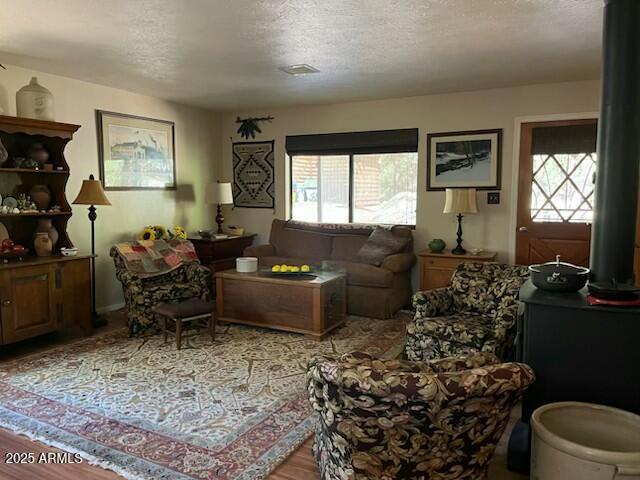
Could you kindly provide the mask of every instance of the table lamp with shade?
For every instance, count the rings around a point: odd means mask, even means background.
[[[443,213],[452,213],[457,214],[458,223],[457,236],[457,246],[452,250],[452,254],[462,255],[466,254],[466,250],[462,246],[462,225],[463,213],[476,213],[478,212],[475,188],[458,188],[454,189],[446,189],[446,195]]]
[[[217,209],[216,222],[218,225],[217,233],[222,234],[223,232],[222,226],[224,221],[221,205],[233,204],[232,184],[228,182],[220,182],[218,181],[209,183],[206,190],[206,196],[205,201],[209,204],[217,204]]]
[[[94,223],[97,217],[95,205],[110,206],[111,204],[104,191],[101,182],[95,179],[93,175],[90,175],[88,180],[83,180],[82,186],[76,198],[72,203],[79,205],[89,205],[88,212],[88,216],[91,223],[91,255],[92,303],[92,323],[94,327],[100,326],[106,324],[106,321],[102,320],[97,313],[96,308],[96,291],[95,268],[95,232]]]

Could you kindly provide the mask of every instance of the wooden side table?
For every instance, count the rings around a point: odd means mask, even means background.
[[[230,236],[224,239],[218,239],[188,238],[193,244],[202,265],[208,268],[211,272],[211,284],[212,294],[215,295],[215,273],[221,271],[235,268],[235,262],[236,258],[242,256],[244,249],[252,245],[255,234],[245,234],[240,236]]]
[[[429,249],[418,252],[420,259],[420,290],[428,290],[443,287],[449,285],[451,277],[458,265],[464,262],[490,262],[495,261],[496,252],[483,252],[478,255],[467,254],[463,255],[452,254],[449,250],[442,253],[432,253]]]

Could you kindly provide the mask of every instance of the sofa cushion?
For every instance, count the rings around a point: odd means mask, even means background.
[[[367,240],[358,252],[357,258],[361,262],[376,266],[380,266],[386,257],[393,254],[402,252],[410,241],[409,238],[396,235],[389,229],[383,228],[376,228],[371,234]]]
[[[330,258],[331,250],[331,237],[330,235],[308,231],[296,228],[287,228],[287,222],[273,220],[270,242],[275,247],[277,256],[285,257],[306,258],[320,258],[325,259]]]
[[[408,335],[423,335],[435,337],[442,340],[470,346],[481,349],[485,342],[493,336],[493,328],[492,319],[486,315],[463,314],[454,314],[445,316],[421,318],[415,320],[407,327]]]
[[[337,260],[358,261],[358,253],[369,237],[370,233],[365,235],[337,235],[333,236],[331,256],[331,260]]]
[[[335,264],[346,268],[347,278],[347,284],[360,286],[388,288],[393,286],[393,272],[371,265],[356,262],[342,261],[336,261]]]

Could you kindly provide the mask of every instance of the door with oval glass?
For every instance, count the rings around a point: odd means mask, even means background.
[[[523,264],[541,263],[554,260],[560,254],[561,260],[588,267],[594,196],[594,180],[596,161],[597,119],[576,120],[525,123],[521,125],[517,218],[516,263]]]

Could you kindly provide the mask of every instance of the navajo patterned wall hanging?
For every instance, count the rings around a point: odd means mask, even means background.
[[[237,142],[232,144],[233,156],[233,172],[234,180],[233,189],[234,205],[238,207],[259,208],[274,208],[275,204],[274,169],[274,140],[257,142]]]

